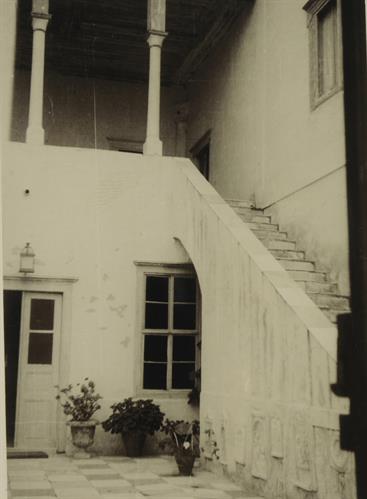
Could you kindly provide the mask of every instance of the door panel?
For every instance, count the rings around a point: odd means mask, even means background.
[[[27,449],[56,449],[56,413],[55,386],[58,382],[60,333],[62,297],[57,294],[24,292],[23,296],[21,330],[21,339],[18,384],[18,393],[15,442],[17,447]]]

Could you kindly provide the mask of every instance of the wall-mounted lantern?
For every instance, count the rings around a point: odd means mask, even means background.
[[[20,254],[20,265],[19,272],[26,274],[29,273],[34,273],[35,271],[35,254],[29,243],[26,243],[26,245]]]

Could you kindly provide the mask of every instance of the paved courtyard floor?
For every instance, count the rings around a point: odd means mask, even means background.
[[[193,477],[182,477],[178,475],[176,463],[172,457],[154,457],[134,459],[123,457],[106,457],[86,459],[74,459],[63,456],[55,456],[47,459],[8,459],[8,467],[9,487],[8,498],[37,499],[143,499],[147,497],[170,499],[250,499],[239,487],[224,477],[201,469],[195,465]]]

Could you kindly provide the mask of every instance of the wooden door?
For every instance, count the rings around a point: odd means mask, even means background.
[[[55,398],[56,392],[54,387],[58,382],[62,295],[56,294],[23,292],[21,330],[18,383],[18,389],[15,436],[15,446],[22,449],[39,450],[56,449],[56,412],[57,406]]]

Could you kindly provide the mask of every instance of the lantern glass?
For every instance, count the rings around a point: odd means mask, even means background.
[[[34,273],[35,269],[35,254],[29,243],[27,243],[25,247],[20,254],[20,267],[19,271],[23,273]]]

